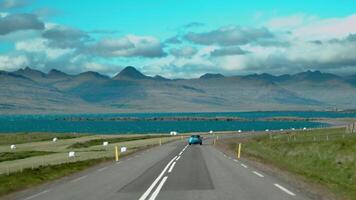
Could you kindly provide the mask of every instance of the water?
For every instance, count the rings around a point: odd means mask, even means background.
[[[149,117],[184,116],[217,117],[238,117],[250,119],[286,116],[290,117],[317,118],[333,118],[356,117],[356,113],[322,112],[232,112],[230,113],[147,113],[113,114],[98,114],[64,115],[22,115],[0,116],[0,133],[25,132],[51,132],[68,133],[68,132],[100,134],[119,134],[142,133],[168,133],[171,131],[177,131],[182,133],[187,132],[206,132],[211,130],[218,131],[240,130],[244,131],[257,130],[263,130],[267,129],[274,130],[296,128],[296,129],[305,127],[310,128],[329,126],[323,123],[300,121],[293,122],[281,121],[280,122],[274,121],[250,121],[246,122],[234,121],[75,121],[57,120],[69,117],[82,117],[99,118],[122,117],[136,117],[140,118]]]

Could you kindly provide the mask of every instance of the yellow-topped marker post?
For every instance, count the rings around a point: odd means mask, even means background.
[[[115,146],[115,161],[118,162],[119,160],[119,153],[118,146]]]
[[[237,158],[240,159],[241,155],[241,143],[239,143],[237,149]]]

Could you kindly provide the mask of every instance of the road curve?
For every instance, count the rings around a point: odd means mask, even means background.
[[[196,200],[200,199],[211,200],[234,200],[238,199],[245,200],[287,200],[291,199],[296,200],[304,200],[311,199],[306,195],[289,184],[269,175],[265,174],[253,167],[227,156],[209,144],[188,146],[185,142],[180,141],[171,143],[145,151],[124,159],[117,163],[113,163],[91,169],[55,183],[42,186],[12,195],[9,199],[34,200],[110,200],[115,199],[126,200],[163,200],[167,199],[172,200]]]

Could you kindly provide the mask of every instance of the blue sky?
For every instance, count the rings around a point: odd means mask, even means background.
[[[356,50],[356,39],[354,41],[356,13],[356,2],[352,0],[304,1],[284,1],[280,0],[258,1],[174,0],[109,0],[93,1],[65,0],[0,0],[0,70],[15,70],[26,65],[45,71],[55,68],[70,73],[77,73],[89,70],[98,71],[112,76],[127,65],[133,65],[149,75],[160,74],[169,77],[195,77],[206,72],[221,73],[229,75],[267,72],[272,74],[293,73],[306,70],[319,70],[341,74],[356,73],[356,57],[349,53]]]

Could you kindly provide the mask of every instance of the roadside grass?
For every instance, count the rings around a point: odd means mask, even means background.
[[[130,141],[141,140],[157,138],[168,137],[167,135],[144,135],[140,136],[136,136],[124,137],[111,138],[99,139],[95,139],[83,142],[78,142],[71,145],[66,148],[70,149],[81,148],[86,148],[94,146],[101,145],[106,141],[110,143],[115,143],[126,142]]]
[[[22,151],[20,152],[0,152],[0,162],[15,160],[22,159],[35,156],[39,156],[51,154],[56,152],[40,151]]]
[[[25,169],[21,172],[12,173],[9,175],[0,175],[0,197],[10,193],[31,187],[50,181],[72,174],[78,172],[102,162],[107,161],[113,158],[99,158],[101,159],[96,159],[66,163],[55,165],[42,166],[38,168],[32,169]]]
[[[332,128],[328,129],[321,129],[308,131],[294,132],[286,134],[266,134],[248,138],[234,139],[225,139],[222,142],[227,144],[230,150],[235,151],[237,143],[243,143],[242,155],[248,158],[256,159],[262,162],[268,163],[279,168],[305,177],[307,180],[327,186],[333,192],[342,199],[356,199],[356,134],[348,134],[344,135],[346,129],[342,128]]]
[[[14,133],[10,134],[0,134],[0,145],[19,144],[34,142],[45,141],[53,139],[55,137],[59,139],[70,139],[85,136],[84,134],[80,134],[54,133]]]

